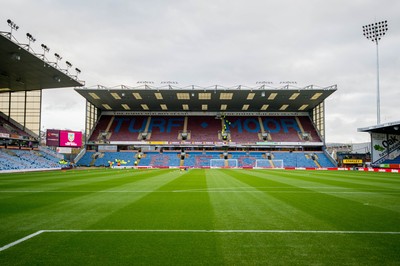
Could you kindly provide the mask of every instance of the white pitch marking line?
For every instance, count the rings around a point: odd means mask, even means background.
[[[83,233],[98,232],[96,233],[105,232],[128,232],[161,233],[262,233],[266,234],[271,233],[280,233],[288,234],[292,233],[309,234],[371,234],[394,235],[400,235],[400,232],[392,231],[343,231],[335,230],[331,231],[327,230],[189,230],[191,229],[186,230],[170,229],[172,230],[154,229],[89,229],[85,230],[73,229],[62,229],[58,230],[41,230],[17,240],[2,247],[0,247],[0,252],[23,242],[30,239],[43,233]]]
[[[17,240],[2,247],[0,247],[0,252],[5,250],[16,245],[21,243],[34,237],[46,231],[42,230],[41,230],[34,233]]]
[[[89,232],[144,232],[167,233],[293,233],[316,234],[389,234],[400,235],[400,231],[355,231],[333,230],[226,230],[220,229],[222,230],[215,229],[209,230],[181,229],[183,230],[177,229],[121,229],[89,229],[85,230],[75,229],[62,229],[60,230],[43,230],[43,232],[55,233],[70,232],[76,232],[80,233]]]
[[[318,193],[329,194],[373,194],[378,193],[395,194],[399,194],[400,191],[395,190],[391,190],[383,191],[385,190],[371,191],[331,191],[327,190],[323,191],[307,191],[285,190],[259,190],[253,189],[255,190],[185,190],[163,191],[148,191],[144,190],[140,191],[0,191],[0,193],[45,193],[251,193],[281,193],[286,194],[284,193],[297,194],[314,194]]]

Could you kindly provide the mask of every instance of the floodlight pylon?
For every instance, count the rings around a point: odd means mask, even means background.
[[[387,20],[383,21],[377,22],[371,24],[365,25],[363,27],[363,35],[368,39],[376,43],[376,52],[377,58],[376,62],[377,68],[377,124],[380,124],[380,102],[379,71],[379,53],[378,44],[381,39],[386,33],[388,29],[388,27]]]

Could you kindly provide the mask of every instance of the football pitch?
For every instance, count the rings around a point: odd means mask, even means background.
[[[310,171],[211,169],[194,169],[187,171],[172,169],[137,170],[133,169],[91,169],[47,172],[0,174],[0,265],[341,265],[400,265],[400,174],[348,171]]]

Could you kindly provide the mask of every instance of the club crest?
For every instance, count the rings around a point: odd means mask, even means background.
[[[75,138],[75,133],[70,132],[69,134],[68,132],[68,139],[71,143]]]

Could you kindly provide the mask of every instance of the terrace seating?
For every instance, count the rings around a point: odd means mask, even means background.
[[[257,117],[226,117],[225,120],[227,125],[227,129],[230,134],[230,141],[238,143],[247,143],[251,142],[254,143],[260,141],[258,135],[260,131],[260,127],[259,122]]]
[[[220,157],[221,152],[215,153],[217,152],[208,153],[204,153],[200,151],[187,151],[189,152],[185,152],[185,157],[183,162],[183,166],[188,167],[195,167],[199,168],[208,167],[210,166],[210,160],[213,159],[220,159],[219,155]]]
[[[269,133],[273,142],[296,142],[300,141],[298,134],[300,128],[295,118],[296,117],[262,117],[263,126],[265,131]]]
[[[238,143],[245,143],[263,141],[259,134],[260,132],[268,133],[270,137],[270,141],[277,142],[293,142],[306,141],[300,137],[298,132],[306,132],[310,134],[310,140],[317,141],[321,141],[309,117],[304,116],[300,117],[288,116],[290,117],[282,116],[278,116],[276,117],[262,117],[258,118],[252,117],[229,117],[225,118],[231,141]]]
[[[86,151],[86,152],[82,157],[77,163],[78,166],[85,166],[89,167],[90,166],[92,161],[93,161],[93,156],[95,153],[95,151]]]
[[[237,159],[238,161],[238,167],[255,167],[256,165],[256,160],[263,159],[265,159],[264,152],[253,152],[249,153],[243,152],[231,152],[230,154],[232,159]]]
[[[102,132],[106,132],[107,130],[107,128],[110,122],[113,118],[115,116],[111,116],[105,115],[107,116],[101,116],[89,140],[90,141],[94,142],[98,140],[101,138],[100,133]]]
[[[307,158],[305,153],[301,152],[274,152],[273,155],[275,160],[283,160],[284,166],[285,167],[309,167],[313,168],[317,166],[311,158]]]
[[[28,150],[16,150],[0,149],[0,170],[12,170],[35,169],[60,168],[62,166],[58,163],[60,159],[55,157],[53,157],[40,151]]]
[[[324,168],[332,167],[336,167],[336,165],[330,160],[329,159],[325,153],[321,152],[317,152],[313,154],[315,154],[317,158],[317,160],[321,167],[326,167]]]
[[[336,167],[323,152],[271,152],[272,157],[271,160],[283,160],[283,167],[306,167],[310,168],[323,167]],[[134,152],[110,152],[102,153],[91,151],[87,151],[77,164],[81,166],[109,166],[110,161],[116,165],[116,159],[127,163],[120,166],[133,166],[136,160]],[[172,151],[165,151],[161,153],[157,150],[152,152],[145,152],[139,162],[138,166],[169,167],[176,167],[180,166],[180,152]],[[185,157],[183,166],[189,167],[202,168],[209,167],[211,159],[223,159],[222,151],[200,152],[202,151],[187,151]],[[238,167],[256,167],[256,160],[268,160],[264,152],[237,152],[228,152],[228,158],[238,160]]]
[[[121,167],[122,166],[132,166],[134,165],[134,161],[136,160],[134,156],[136,152],[107,152],[105,153],[100,153],[104,156],[99,156],[97,160],[95,161],[94,165],[97,166],[109,166],[109,162],[113,162],[115,164],[113,165],[118,165],[118,161]]]
[[[220,155],[221,157],[222,152],[194,152],[188,151],[190,152],[186,152],[186,157],[184,161],[184,166],[200,168],[209,167],[211,159],[221,159]]]
[[[327,157],[323,152],[311,152],[313,153],[305,152],[274,152],[273,155],[275,160],[283,160],[284,164],[284,167],[307,167],[311,168],[322,167],[333,167],[335,166]]]
[[[134,116],[136,117],[128,116],[116,116],[113,121],[111,126],[109,130],[112,133],[109,139],[111,141],[138,141],[139,137],[139,133],[145,130],[146,125],[147,121],[147,117],[143,116]]]
[[[90,141],[98,141],[102,131],[106,134],[107,141],[136,141],[140,140],[177,142],[181,140],[180,133],[185,131],[190,133],[186,141],[192,142],[213,143],[223,141],[218,133],[226,130],[229,137],[226,139],[236,143],[252,143],[263,141],[260,133],[264,132],[269,134],[269,139],[266,141],[279,142],[290,142],[309,141],[320,142],[321,140],[316,130],[309,117],[305,116],[296,117],[292,116],[244,117],[227,117],[222,120],[212,116],[191,116],[187,117],[187,123],[185,126],[185,117],[179,116],[175,117],[153,116],[155,117],[141,116],[101,116],[90,138]],[[305,139],[300,135],[304,132],[310,136]],[[147,133],[147,136],[142,135],[142,132]],[[223,127],[225,122],[226,128]]]
[[[183,130],[184,126],[184,117],[165,117],[155,116],[151,118],[148,130],[151,134],[150,141],[178,141],[179,132]]]
[[[306,132],[310,134],[310,138],[309,141],[317,142],[321,142],[321,140],[310,118],[305,116],[299,116],[298,119],[301,124],[302,127],[304,132]]]
[[[139,166],[143,166],[164,167],[169,167],[167,166],[178,167],[180,164],[180,152],[162,152],[164,153],[156,152],[146,152],[144,157],[142,157],[139,163]]]
[[[77,163],[78,166],[84,166],[88,167],[91,166],[95,166],[99,167],[102,166],[106,167],[110,166],[110,162],[112,162],[114,166],[118,165],[118,162],[120,162],[120,166],[125,166],[129,167],[134,166],[136,151],[120,152],[103,152],[87,151]]]
[[[187,129],[191,131],[191,136],[190,141],[195,142],[215,142],[222,141],[218,139],[218,133],[222,128],[222,124],[220,119],[215,119],[215,117],[207,116],[190,116],[188,122]]]

